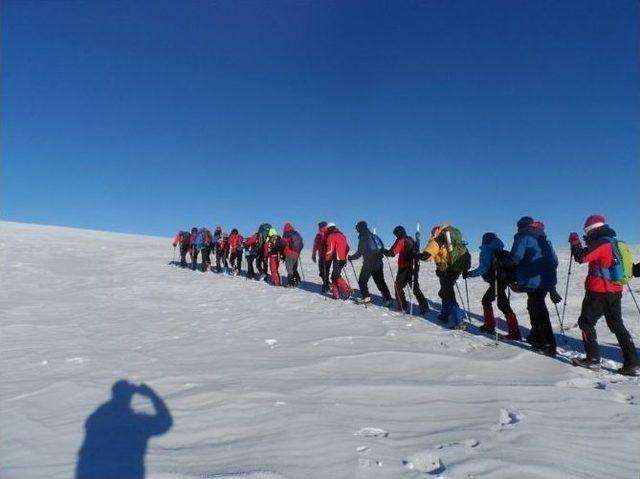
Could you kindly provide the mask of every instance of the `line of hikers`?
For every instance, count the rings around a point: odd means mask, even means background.
[[[429,304],[419,285],[418,276],[420,261],[434,261],[440,285],[438,295],[442,301],[438,319],[462,330],[466,313],[460,308],[456,295],[457,282],[461,275],[464,279],[480,277],[489,285],[482,299],[484,324],[480,328],[484,333],[495,334],[496,322],[492,305],[495,300],[507,323],[507,332],[503,340],[521,340],[517,318],[510,305],[510,292],[526,293],[531,326],[530,334],[525,338],[533,349],[550,356],[556,356],[556,344],[546,303],[547,294],[555,305],[563,299],[556,291],[558,259],[550,241],[546,237],[544,224],[528,216],[518,219],[512,247],[509,251],[495,233],[487,232],[482,237],[478,267],[471,269],[471,256],[459,229],[447,223],[435,226],[424,249],[420,250],[419,230],[413,239],[401,225],[394,228],[395,243],[387,249],[377,234],[363,221],[357,222],[358,244],[356,252],[352,254],[346,237],[333,222],[320,221],[312,249],[312,262],[317,263],[322,292],[337,298],[351,298],[352,289],[343,271],[349,261],[355,275],[354,260],[362,258],[362,267],[357,277],[361,297],[355,301],[365,304],[372,302],[367,283],[373,279],[387,307],[393,306],[393,299],[384,278],[384,257],[397,257],[397,272],[394,278],[396,305],[399,311],[407,312],[411,307],[406,298],[405,289],[416,298],[421,314],[429,312]],[[632,276],[640,276],[640,263],[633,265],[628,245],[619,240],[602,215],[591,215],[584,223],[585,248],[576,232],[569,235],[572,259],[579,263],[588,263],[589,269],[585,284],[585,294],[578,323],[587,357],[574,359],[574,364],[596,370],[601,367],[595,324],[603,315],[610,330],[615,334],[623,354],[623,367],[617,372],[633,376],[640,374],[640,364],[634,343],[622,320],[621,299],[624,287]],[[263,223],[253,235],[245,239],[234,228],[228,236],[217,226],[213,235],[205,228],[180,231],[174,239],[173,247],[180,246],[180,265],[186,267],[186,254],[190,254],[192,270],[197,268],[197,256],[201,255],[201,271],[208,271],[211,267],[210,254],[216,258],[215,271],[220,272],[230,264],[234,275],[240,274],[243,256],[247,262],[247,278],[267,279],[275,286],[282,285],[279,271],[280,261],[285,262],[288,286],[299,286],[301,278],[298,271],[300,254],[304,246],[302,237],[289,222],[285,224],[282,237],[269,223]]]

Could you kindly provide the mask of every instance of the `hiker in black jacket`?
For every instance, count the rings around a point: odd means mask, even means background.
[[[391,306],[393,303],[392,297],[384,279],[383,266],[383,254],[384,246],[380,238],[369,230],[366,221],[361,221],[354,227],[359,234],[359,240],[357,252],[347,258],[351,261],[363,257],[363,262],[358,281],[362,297],[359,302],[367,303],[371,301],[368,285],[369,278],[373,277],[375,283],[383,297],[385,306]]]

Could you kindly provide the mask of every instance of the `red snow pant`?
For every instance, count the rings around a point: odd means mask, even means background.
[[[346,264],[346,261],[334,259],[332,263],[331,286],[330,285],[331,292],[334,298],[337,299],[339,298],[341,293],[348,297],[351,295],[351,289],[341,274],[342,270]]]
[[[269,255],[269,268],[273,285],[276,286],[280,286],[280,282],[279,267],[279,258],[277,254]]]

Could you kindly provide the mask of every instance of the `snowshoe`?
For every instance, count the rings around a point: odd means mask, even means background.
[[[585,368],[595,371],[599,371],[601,369],[601,365],[599,360],[595,360],[584,357],[577,357],[572,359],[572,365]]]
[[[481,325],[478,329],[484,333],[489,334],[495,334],[495,329],[493,328],[486,327],[485,325]]]
[[[621,368],[617,369],[617,373],[622,375],[634,377],[640,376],[640,365],[633,365],[629,366],[625,365]]]

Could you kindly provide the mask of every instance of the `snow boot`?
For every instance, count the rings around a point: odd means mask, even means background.
[[[505,314],[505,318],[507,323],[508,334],[503,338],[509,340],[521,340],[521,336],[518,324],[517,318],[514,312],[511,311]]]
[[[493,333],[495,330],[496,323],[495,319],[492,305],[490,304],[483,304],[483,311],[484,323],[479,329],[482,331],[489,333]]]
[[[637,365],[625,365],[624,364],[622,368],[617,369],[617,373],[622,375],[635,377],[640,376],[640,365],[635,364]]]
[[[453,303],[449,302],[443,302],[441,308],[440,314],[438,315],[438,319],[443,322],[447,322],[449,320],[449,316],[452,308],[453,307]]]
[[[586,357],[582,358],[583,357],[572,358],[572,365],[589,369],[595,371],[599,371],[601,368],[600,360]]]

